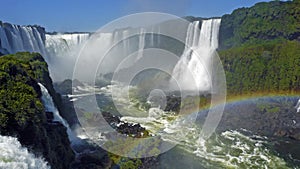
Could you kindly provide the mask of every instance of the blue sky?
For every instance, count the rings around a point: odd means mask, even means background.
[[[24,25],[31,24],[37,24],[45,27],[47,31],[94,31],[109,22],[122,16],[134,13],[150,11],[170,13],[179,16],[188,16],[188,15],[204,17],[221,16],[227,13],[231,13],[233,9],[241,7],[248,7],[253,5],[258,2],[267,1],[269,0],[0,0],[1,7],[0,14],[0,20],[11,23]]]

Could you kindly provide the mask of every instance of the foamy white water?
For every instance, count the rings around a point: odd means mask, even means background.
[[[22,147],[20,143],[16,138],[8,136],[1,136],[0,134],[0,168],[3,169],[50,169],[50,167],[45,160],[41,157],[37,157],[33,154],[28,151],[27,148]]]
[[[268,142],[268,138],[254,135],[247,131],[241,130],[230,130],[213,134],[209,139],[205,140],[201,138],[201,127],[194,123],[197,113],[193,113],[188,115],[177,115],[172,112],[166,112],[156,107],[157,108],[152,108],[147,112],[143,112],[149,116],[136,116],[128,114],[121,117],[122,121],[136,124],[137,123],[146,128],[150,133],[150,135],[159,136],[165,141],[171,143],[178,144],[178,154],[172,154],[172,157],[179,157],[184,153],[189,155],[196,159],[195,166],[200,164],[207,168],[285,168],[289,168],[289,167],[286,161],[275,153],[267,146]],[[99,93],[101,93],[106,97],[111,96],[111,89],[113,88],[119,91],[118,97],[120,100],[119,104],[123,104],[125,110],[129,108],[127,102],[122,102],[124,95],[122,86],[111,85],[100,89]],[[99,132],[96,131],[88,137],[94,141],[105,142],[105,137]],[[132,112],[134,107],[132,107],[129,112]],[[172,163],[176,163],[176,161],[172,161]],[[82,138],[86,138],[84,135]],[[108,106],[104,104],[103,106]]]
[[[300,111],[300,99],[299,99],[295,107],[297,111],[298,114]]]
[[[279,157],[265,146],[267,138],[254,135],[250,135],[248,136],[238,131],[233,130],[225,131],[219,134],[213,134],[212,137],[207,140],[201,139],[201,128],[192,123],[185,117],[174,117],[174,116],[166,114],[160,118],[149,118],[124,117],[120,119],[128,122],[139,123],[149,131],[151,135],[159,135],[165,141],[179,145],[179,149],[194,155],[198,157],[198,162],[208,168],[214,168],[218,166],[222,168],[289,168],[285,160]],[[171,116],[173,120],[169,120]]]
[[[212,59],[218,46],[218,42],[219,28],[221,21],[220,19],[211,19],[209,20],[203,20],[202,23],[201,30],[199,30],[199,21],[192,22],[188,27],[186,38],[186,46],[184,51],[180,59],[173,70],[172,77],[177,81],[171,80],[171,86],[175,86],[175,83],[179,83],[181,90],[204,91],[208,91],[211,86],[211,69]]]

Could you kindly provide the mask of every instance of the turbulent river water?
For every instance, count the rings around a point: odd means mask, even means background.
[[[21,146],[20,142],[15,137],[5,136],[1,136],[0,134],[0,168],[3,169],[9,169],[7,168],[16,169],[21,169],[19,168],[26,169],[50,169],[50,167],[44,159],[40,157],[37,157],[33,154],[28,151],[27,148]]]
[[[159,159],[161,168],[299,168],[296,164],[288,160],[290,153],[282,154],[275,150],[274,145],[274,139],[261,135],[257,135],[250,131],[242,128],[228,129],[214,133],[209,139],[205,140],[201,138],[201,115],[199,120],[195,120],[200,113],[192,113],[188,115],[178,116],[171,112],[165,112],[157,108],[150,108],[150,110],[144,113],[149,116],[138,117],[133,113],[133,115],[124,113],[121,120],[132,123],[137,123],[149,130],[152,135],[160,135],[164,141],[177,144],[173,149],[160,155]],[[77,91],[78,95],[69,95],[73,100],[77,107],[85,111],[108,110],[112,103],[111,92],[112,86],[99,88],[83,87]],[[135,101],[128,105],[124,103],[127,103],[120,92],[118,104],[124,101],[123,110],[126,112],[139,112],[141,109],[135,106]],[[98,104],[94,107],[90,104],[94,94],[87,92],[90,90],[95,90]],[[113,107],[110,112],[117,114]],[[105,137],[102,136],[103,142],[105,142]]]

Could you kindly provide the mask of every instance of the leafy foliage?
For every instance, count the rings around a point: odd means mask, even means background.
[[[263,92],[268,93],[272,92],[293,93],[300,91],[300,41],[300,0],[295,0],[286,2],[276,1],[259,3],[252,7],[248,8],[242,8],[235,10],[232,14],[223,16],[220,31],[220,55],[226,74],[228,93],[234,95],[245,94],[249,94],[257,92]]]
[[[232,14],[223,16],[221,25],[220,30],[220,49],[227,49],[233,47],[241,46],[247,44],[263,44],[263,43],[276,40],[276,41],[280,41],[286,39],[290,40],[294,40],[299,39],[300,35],[300,4],[299,0],[285,2],[277,1],[257,3],[255,6],[248,8],[242,8],[235,10]]]
[[[240,47],[234,48],[220,52],[221,59],[222,59],[226,74],[228,91],[232,94],[247,94],[258,91],[273,92],[283,91],[292,93],[300,91],[300,43],[296,41],[285,41],[284,43],[257,45],[256,46]]]
[[[34,88],[34,84],[36,85],[35,79],[42,76],[43,69],[48,69],[45,63],[39,54],[22,53],[18,53],[15,55],[7,55],[0,58],[0,98],[1,96],[0,105],[0,128],[1,132],[5,132],[12,128],[22,129],[31,123],[36,123],[40,122],[43,110],[43,106],[39,98],[39,94]]]

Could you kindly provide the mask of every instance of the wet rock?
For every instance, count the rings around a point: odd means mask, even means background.
[[[53,112],[46,112],[47,123],[48,122],[52,122],[54,118]]]
[[[181,97],[175,96],[167,96],[167,104],[165,109],[163,110],[166,111],[170,111],[178,113],[180,111],[181,101]]]
[[[72,168],[75,169],[102,169],[107,168],[113,164],[107,155],[104,150],[98,151],[100,150],[94,150],[96,151],[81,153],[77,159],[77,162],[72,165]]]

